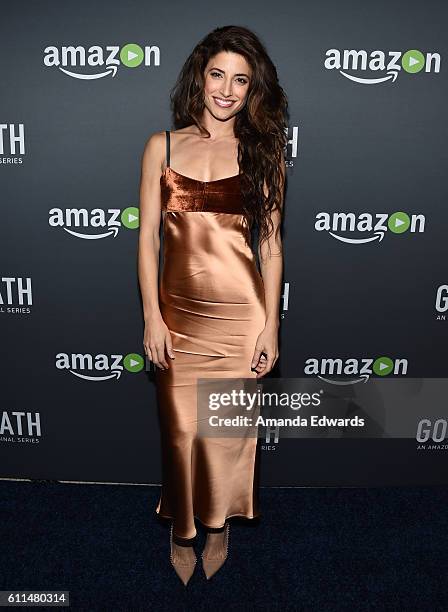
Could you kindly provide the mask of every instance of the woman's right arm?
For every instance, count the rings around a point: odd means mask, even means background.
[[[143,343],[146,355],[158,367],[165,369],[169,367],[165,357],[165,347],[170,358],[174,358],[169,330],[162,317],[159,306],[158,285],[158,276],[160,245],[160,238],[161,196],[160,185],[161,167],[165,152],[165,136],[163,132],[153,134],[146,143],[142,157],[140,187],[140,218],[138,248],[138,276],[143,305],[145,327]]]

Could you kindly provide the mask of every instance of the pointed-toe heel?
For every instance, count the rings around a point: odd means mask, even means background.
[[[190,579],[194,572],[197,562],[197,558],[192,562],[183,562],[175,561],[173,557],[173,525],[171,525],[170,536],[170,560],[173,567],[179,577],[182,581],[186,587]]]
[[[229,523],[226,523],[225,528],[225,556],[216,559],[208,558],[203,552],[201,555],[202,563],[205,575],[209,579],[220,569],[226,560],[228,556],[229,540],[229,531],[230,527]]]

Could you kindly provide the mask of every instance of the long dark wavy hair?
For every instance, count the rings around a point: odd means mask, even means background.
[[[234,132],[239,141],[238,158],[245,217],[250,229],[257,225],[260,244],[273,234],[271,212],[277,209],[281,211],[284,194],[284,183],[280,168],[284,161],[284,153],[287,141],[288,105],[286,96],[279,83],[276,69],[260,39],[248,28],[237,26],[218,27],[203,38],[195,47],[183,66],[170,96],[175,129],[186,127],[194,123],[202,134],[210,138],[210,133],[201,123],[204,107],[204,71],[209,60],[222,51],[238,53],[245,57],[252,70],[251,85],[245,105],[235,116]],[[265,195],[263,187],[265,181],[268,194]]]

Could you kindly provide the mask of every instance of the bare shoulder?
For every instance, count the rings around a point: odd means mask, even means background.
[[[142,159],[142,164],[147,168],[161,168],[165,157],[165,131],[161,131],[159,132],[155,132],[150,135],[146,141],[144,148]]]

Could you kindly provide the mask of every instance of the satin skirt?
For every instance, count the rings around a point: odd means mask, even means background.
[[[266,314],[263,282],[249,242],[242,215],[216,212],[176,211],[165,213],[163,221],[163,267],[159,288],[159,300],[162,316],[170,331],[175,359],[166,358],[170,369],[157,371],[156,379],[162,454],[162,489],[156,512],[173,520],[174,533],[180,538],[190,539],[196,535],[195,518],[207,527],[220,528],[231,515],[253,518],[259,515],[258,494],[258,452],[257,437],[253,435],[237,437],[198,437],[197,378],[256,378],[256,372],[251,371],[251,362],[258,336],[265,326]]]

